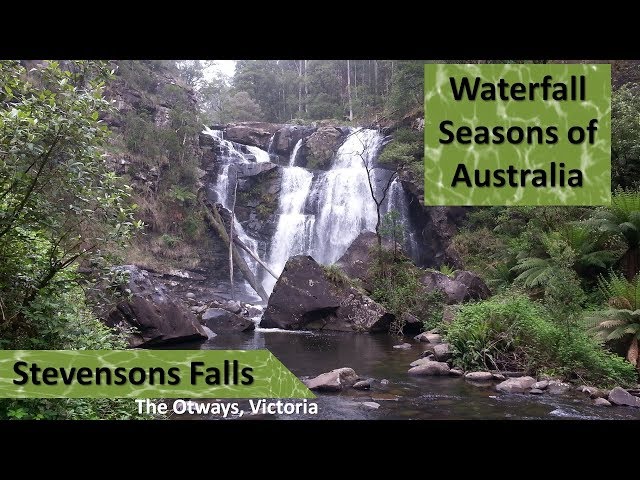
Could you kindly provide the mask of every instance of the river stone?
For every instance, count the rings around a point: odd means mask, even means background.
[[[608,392],[592,386],[583,386],[578,387],[579,392],[589,395],[593,399],[600,398],[604,398],[608,397]]]
[[[559,395],[565,394],[571,389],[571,385],[560,381],[553,380],[548,382],[548,386],[547,389],[550,394]]]
[[[608,407],[612,406],[611,402],[604,398],[596,398],[594,401],[594,405],[599,406],[603,406]]]
[[[372,402],[362,402],[361,405],[369,409],[374,410],[378,409],[380,406],[380,404],[376,402],[370,401]]]
[[[535,378],[528,376],[524,376],[522,377],[510,378],[500,383],[496,386],[496,390],[505,393],[524,393],[528,391],[536,382]]]
[[[357,382],[353,384],[353,388],[359,390],[370,390],[373,379],[368,379],[366,380],[357,381]]]
[[[549,385],[549,381],[545,380],[541,381],[539,381],[534,384],[532,388],[541,390],[545,390]]]
[[[539,395],[544,393],[543,390],[535,388],[533,388],[528,392],[531,394],[535,395]]]
[[[235,314],[240,314],[242,311],[242,307],[240,303],[241,302],[230,300],[224,305],[224,308],[231,312]]]
[[[314,378],[307,380],[304,382],[309,389],[321,391],[339,391],[348,386],[351,386],[358,381],[358,377],[353,369],[348,367],[343,367],[321,374]]]
[[[412,348],[412,345],[408,343],[401,343],[403,344],[395,345],[392,347],[395,349],[401,349],[403,350]]]
[[[428,361],[420,365],[413,367],[408,370],[408,373],[412,375],[435,376],[442,376],[449,375],[450,371],[449,367],[445,362]]]
[[[410,363],[410,367],[413,367],[424,364],[425,363],[433,360],[433,358],[429,358],[423,357],[424,358],[420,358]]]
[[[616,405],[630,406],[635,407],[640,407],[640,398],[634,396],[621,387],[614,387],[609,394],[608,399],[610,402]]]
[[[433,333],[424,333],[422,337],[420,339],[421,342],[424,342],[432,344],[438,344],[442,342],[442,338],[441,335]]]
[[[390,381],[387,379],[381,379],[380,382],[380,384],[385,386],[390,384]]]
[[[111,327],[124,325],[135,328],[135,332],[127,336],[130,347],[145,347],[163,344],[208,339],[207,333],[203,330],[194,313],[160,283],[147,271],[131,264],[113,269],[129,273],[128,284],[121,287],[122,292],[128,294],[109,313],[104,322]]]
[[[227,310],[218,308],[212,308],[207,310],[206,310],[202,316],[202,323],[213,331],[218,333],[223,332],[244,332],[253,331],[255,328],[255,323],[249,319],[235,314]]]
[[[440,344],[436,344],[434,347],[434,355],[437,361],[441,361],[441,362],[449,360],[452,356],[450,349],[450,345],[447,343]]]
[[[263,122],[241,122],[227,125],[224,131],[224,138],[231,141],[246,145],[251,145],[266,150],[272,135],[284,125],[280,124],[275,124]]]
[[[466,374],[464,376],[466,380],[475,381],[490,381],[493,379],[493,375],[491,372],[485,371],[477,371],[475,372],[470,372]]]
[[[459,377],[463,376],[464,374],[464,372],[462,370],[455,368],[451,369],[450,368],[449,374],[450,376]]]
[[[494,380],[503,381],[507,378],[506,376],[500,373],[492,373],[492,376]]]
[[[190,299],[194,299],[195,298],[195,294],[193,292],[189,292],[186,294],[186,298]]]
[[[401,316],[401,320],[403,321],[403,332],[406,334],[410,334],[415,332],[420,331],[423,325],[422,321],[415,316],[408,312],[404,312]]]

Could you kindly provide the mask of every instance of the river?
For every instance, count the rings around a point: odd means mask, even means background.
[[[416,377],[407,375],[409,363],[417,359],[423,350],[411,339],[405,340],[415,345],[411,350],[398,350],[391,347],[399,341],[389,335],[355,334],[332,332],[302,332],[296,333],[259,329],[252,333],[219,335],[201,345],[201,349],[268,349],[298,377],[313,376],[341,367],[352,367],[360,377],[390,380],[386,387],[375,381],[372,391],[358,391],[351,389],[335,394],[318,394],[318,415],[282,415],[281,419],[473,419],[640,419],[640,410],[627,407],[595,407],[587,397],[579,392],[562,396],[546,394],[538,396],[513,394],[507,395],[496,392],[494,386],[475,386],[461,378],[445,377]],[[362,403],[374,401],[381,406],[375,410],[369,409]],[[257,418],[279,418],[275,415]]]

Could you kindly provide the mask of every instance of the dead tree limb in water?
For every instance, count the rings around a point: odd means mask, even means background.
[[[239,247],[246,252],[255,260],[272,276],[277,280],[278,276],[271,270],[269,266],[260,259],[257,254],[252,251],[240,240],[236,237],[234,237],[233,241],[235,245]]]
[[[268,296],[262,286],[257,280],[255,276],[245,261],[239,253],[237,248],[233,248],[232,253],[233,259],[247,281],[260,297],[263,301],[268,302]],[[216,206],[205,200],[202,202],[205,206],[204,210],[208,221],[214,228],[219,236],[227,246],[231,243],[230,242],[224,223]]]

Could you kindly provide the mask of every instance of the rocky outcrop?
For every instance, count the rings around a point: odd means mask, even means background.
[[[475,372],[470,372],[464,375],[465,379],[470,381],[483,382],[493,381],[493,373],[486,371],[477,371]]]
[[[510,378],[500,383],[496,386],[496,390],[505,393],[524,393],[531,389],[536,382],[535,378],[528,376],[524,376],[522,377]]]
[[[479,299],[484,299],[490,297],[490,291],[484,282],[479,276],[472,272],[466,271],[457,271],[452,277],[436,271],[427,271],[421,279],[422,284],[428,293],[435,290],[441,291],[445,296],[445,300],[447,304],[452,304],[461,303],[465,301]]]
[[[250,236],[265,243],[271,240],[277,224],[275,216],[278,206],[278,202],[281,185],[282,172],[280,167],[272,163],[264,162],[265,163],[243,164],[238,166],[238,180],[236,216]]]
[[[331,161],[335,153],[344,140],[348,131],[346,128],[332,127],[320,127],[313,133],[303,141],[300,151],[297,165],[311,169],[328,170],[331,165]]]
[[[128,285],[123,290],[126,299],[119,302],[115,308],[110,311],[105,321],[110,326],[122,325],[135,328],[136,332],[130,335],[129,342],[132,347],[145,347],[162,344],[206,339],[207,335],[192,312],[169,293],[162,284],[154,280],[150,273],[135,266],[129,265],[118,268],[129,275]]]
[[[381,306],[349,285],[338,285],[328,280],[322,267],[309,256],[295,256],[289,259],[275,286],[267,307],[262,318],[261,326],[267,328],[319,330],[332,330],[354,332],[374,332],[387,331],[394,317]]]
[[[354,385],[358,380],[358,376],[352,368],[347,367],[343,367],[321,374],[314,378],[307,380],[304,382],[308,388],[312,390],[336,392],[341,390],[346,387]]]
[[[255,328],[255,323],[249,319],[242,317],[227,310],[219,308],[210,308],[203,313],[201,321],[205,325],[215,333],[228,332],[244,332],[253,331]]]
[[[241,122],[227,125],[224,131],[225,139],[242,144],[254,146],[267,150],[272,135],[284,126],[281,124],[275,124],[263,122]]]
[[[377,248],[377,237],[374,232],[366,231],[359,234],[336,263],[347,276],[353,279],[359,279],[363,288],[370,293],[373,289],[372,278],[370,275],[369,270],[375,259],[375,248]],[[383,247],[389,249],[394,247],[389,240],[383,239]]]
[[[298,141],[311,135],[316,131],[316,127],[292,125],[287,125],[276,131],[274,135],[271,148],[271,152],[282,157],[289,158],[295,146]]]

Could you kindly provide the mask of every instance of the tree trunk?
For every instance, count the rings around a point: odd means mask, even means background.
[[[621,260],[622,266],[627,280],[631,281],[635,278],[639,271],[640,263],[640,249],[637,247],[632,247],[626,251]]]
[[[296,66],[297,64],[298,76],[298,116],[301,117],[302,111],[302,86],[303,88],[302,81],[303,78],[302,73],[302,60],[298,60]]]
[[[354,65],[354,83],[355,97],[357,100],[358,96],[357,79],[357,61]]]
[[[353,120],[353,113],[352,104],[351,89],[350,68],[350,62],[351,61],[347,60],[347,92],[348,96],[349,116],[349,121],[352,122]]]
[[[374,60],[374,93],[377,97],[378,89],[378,61],[376,60]]]
[[[271,276],[277,280],[278,276],[273,272],[267,264],[266,264],[252,251],[241,241],[237,237],[233,239],[234,245],[239,247],[246,252],[264,268]]]
[[[308,113],[307,107],[308,103],[308,95],[307,74],[307,60],[304,60],[304,90],[305,94],[304,99],[304,109],[305,113]]]
[[[263,301],[268,302],[268,296],[262,286],[257,280],[255,276],[239,253],[237,248],[233,248],[233,259],[247,281],[260,297]],[[214,228],[220,237],[227,246],[230,242],[223,221],[216,207],[208,202],[204,202],[206,207],[204,210],[207,218],[209,222]]]

